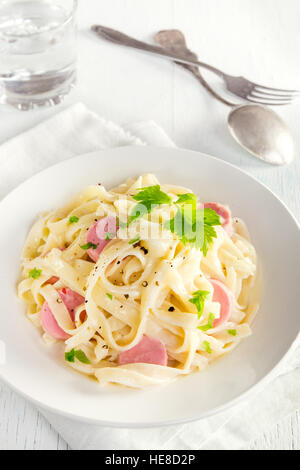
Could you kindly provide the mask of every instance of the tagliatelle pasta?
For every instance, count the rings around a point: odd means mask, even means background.
[[[131,179],[109,192],[101,185],[89,186],[63,207],[43,215],[32,228],[26,241],[22,258],[22,277],[18,287],[18,295],[26,304],[28,317],[43,333],[44,340],[50,346],[57,341],[65,342],[65,363],[81,373],[97,378],[100,384],[119,384],[134,388],[140,388],[162,384],[181,376],[205,369],[215,359],[232,351],[240,341],[251,334],[250,325],[258,309],[256,290],[257,268],[256,252],[250,241],[246,225],[239,219],[233,219],[228,208],[216,203],[202,203],[188,189],[170,185],[160,185],[155,176],[145,175],[135,179]],[[198,232],[193,235],[194,226]],[[178,216],[183,216],[182,224]]]

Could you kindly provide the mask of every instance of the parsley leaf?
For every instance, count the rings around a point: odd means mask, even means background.
[[[117,235],[114,233],[107,233],[105,239],[107,241],[111,240]]]
[[[137,235],[137,236],[129,241],[129,244],[132,245],[133,245],[139,242],[140,240],[140,235]]]
[[[140,189],[137,195],[132,198],[140,203],[134,207],[130,216],[129,224],[135,220],[149,213],[159,205],[168,204],[172,204],[172,199],[165,193],[161,189],[159,185],[147,187],[146,188]]]
[[[111,300],[113,299],[113,296],[111,294],[107,293],[106,292],[106,296]]]
[[[208,318],[208,322],[207,325],[201,326],[203,327],[197,327],[201,330],[205,332],[209,330],[213,329],[213,324],[215,319],[215,315],[212,313],[210,313]]]
[[[189,244],[196,247],[200,249],[203,245],[204,239],[204,231],[203,229],[204,225],[203,221],[199,220],[197,208],[190,204],[186,204],[181,207],[179,207],[176,214],[174,218],[169,221],[165,222],[164,227],[169,230],[173,233],[178,236],[182,243],[185,245]]]
[[[75,361],[75,350],[73,349],[70,351],[65,353],[65,359],[67,362],[74,363]]]
[[[32,279],[37,279],[41,276],[42,272],[42,270],[39,270],[35,268],[29,272],[29,277],[34,278]]]
[[[84,250],[95,249],[93,250],[97,249],[98,245],[94,244],[90,242],[88,242],[88,243],[82,246],[79,247]]]
[[[208,354],[212,354],[212,350],[209,342],[208,341],[204,341],[202,345],[202,346],[204,349]]]
[[[227,330],[228,334],[230,334],[230,335],[235,337],[236,335],[237,337],[237,330],[233,329],[234,330]]]
[[[79,221],[79,217],[75,216],[71,216],[69,219],[69,223],[71,224],[76,223]]]
[[[82,350],[78,350],[76,351],[75,352],[75,358],[82,363],[86,364],[90,364],[91,363],[90,361]]]
[[[190,244],[192,246],[201,250],[206,257],[210,245],[217,236],[216,232],[213,226],[217,225],[221,225],[221,220],[217,213],[211,209],[197,209],[197,199],[195,195],[187,193],[179,196],[179,198],[176,203],[180,205],[174,218],[165,223],[164,227],[179,237],[179,238],[184,245]]]
[[[117,218],[117,225],[121,228],[126,228],[128,227],[128,223],[122,222],[118,216]]]
[[[66,352],[65,355],[65,360],[68,362],[73,363],[75,362],[75,358],[81,362],[82,363],[86,364],[90,364],[91,363],[89,359],[87,357],[85,353],[81,350],[76,350],[76,352],[73,348],[70,352]]]
[[[188,193],[186,194],[178,195],[179,199],[176,202],[176,204],[185,204],[189,203],[193,205],[197,206],[197,197],[192,193]]]
[[[200,212],[203,212],[204,218],[204,222],[205,224],[213,226],[222,225],[222,223],[219,215],[214,210],[209,208],[204,208],[206,209],[201,209]]]
[[[217,238],[217,235],[215,230],[214,227],[213,227],[209,225],[204,225],[204,236],[202,248],[202,251],[205,257],[207,255],[210,245],[213,243],[213,239]]]
[[[189,302],[195,305],[197,309],[198,313],[198,318],[201,318],[204,309],[205,301],[210,294],[211,293],[207,291],[203,291],[199,290],[199,291],[193,293],[193,298],[190,299]]]

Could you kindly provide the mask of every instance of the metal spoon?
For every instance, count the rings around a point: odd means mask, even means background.
[[[228,117],[228,126],[231,133],[235,140],[244,148],[252,154],[270,164],[279,165],[288,164],[293,160],[295,151],[294,140],[290,130],[281,118],[272,110],[261,105],[239,105],[226,100],[213,90],[203,77],[198,67],[179,63],[178,64],[192,72],[209,93],[224,104],[233,108]],[[169,51],[176,52],[187,57],[187,59],[198,60],[197,55],[188,49],[185,38],[182,32],[178,30],[167,30],[158,32],[154,37],[155,41]]]

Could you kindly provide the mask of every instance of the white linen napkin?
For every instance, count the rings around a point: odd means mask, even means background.
[[[276,378],[261,392],[249,400],[214,417],[193,423],[184,425],[147,429],[120,429],[96,426],[77,422],[43,410],[41,412],[74,450],[172,449],[178,450],[217,449],[245,449],[258,436],[287,415],[300,408],[300,349],[298,340],[293,347],[284,363],[276,373]],[[130,145],[139,145],[174,146],[174,144],[161,128],[153,122],[139,123],[122,128],[99,117],[90,111],[82,104],[78,104],[62,112],[31,130],[7,142],[0,147],[0,199],[16,186],[37,172],[54,164],[81,154],[111,147]]]

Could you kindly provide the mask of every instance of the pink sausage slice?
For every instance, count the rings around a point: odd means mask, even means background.
[[[118,357],[118,364],[121,365],[139,363],[146,363],[158,365],[165,366],[167,365],[168,359],[166,349],[164,344],[160,341],[149,337],[144,335],[141,341],[134,347],[127,351],[121,352]]]
[[[98,247],[95,249],[92,248],[88,250],[88,255],[93,261],[97,262],[101,253],[108,243],[110,243],[110,239],[106,240],[108,234],[116,234],[118,229],[117,222],[117,218],[110,216],[105,217],[97,222],[91,227],[87,233],[86,239],[88,243],[92,243]]]
[[[44,330],[47,333],[55,339],[58,340],[64,340],[64,341],[70,338],[70,334],[69,336],[65,331],[60,328],[47,302],[44,302],[44,303],[41,310],[40,317],[41,323]]]
[[[59,278],[55,276],[53,276],[45,283],[48,284],[53,285],[59,281]]]
[[[233,227],[231,213],[229,209],[223,205],[216,203],[205,203],[203,208],[208,208],[213,210],[221,217],[222,225],[224,229],[228,234],[231,237],[233,233]]]
[[[221,304],[220,313],[220,318],[216,319],[213,324],[213,327],[216,328],[229,320],[232,314],[234,301],[233,295],[231,291],[221,282],[217,280],[211,280],[211,284],[213,285],[214,291],[213,298],[213,302],[217,302]]]
[[[41,311],[40,317],[42,326],[46,333],[58,340],[66,340],[71,337],[65,331],[61,329],[56,320],[47,302],[44,302]],[[75,321],[75,308],[84,303],[85,299],[79,294],[72,290],[68,288],[64,288],[58,292],[69,313],[72,320]]]
[[[71,289],[67,288],[64,288],[58,292],[63,301],[73,321],[74,321],[75,315],[74,310],[85,302],[85,298],[76,292]]]

